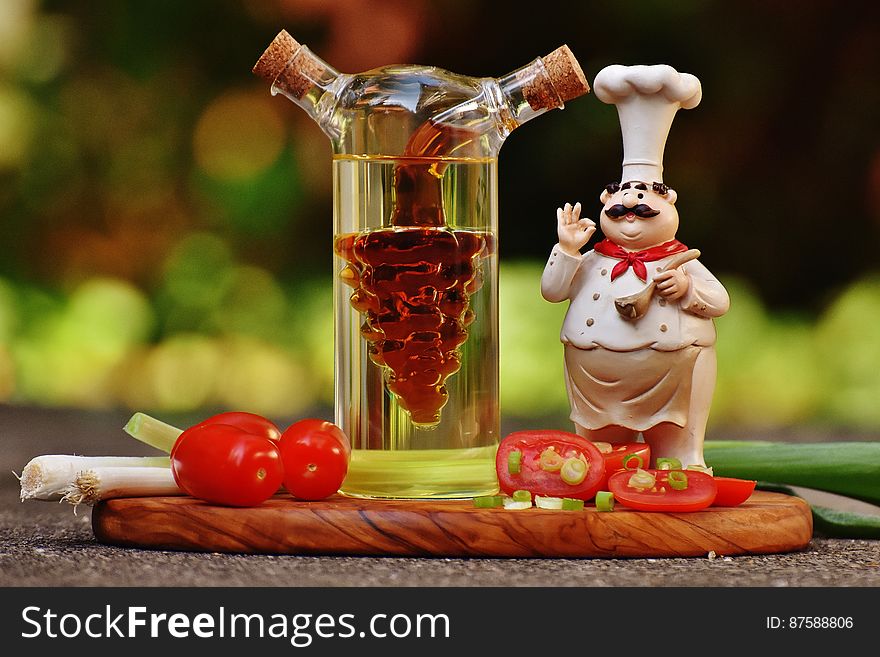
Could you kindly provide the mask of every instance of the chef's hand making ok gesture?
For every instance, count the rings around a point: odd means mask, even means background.
[[[557,208],[557,230],[560,247],[563,252],[574,257],[580,257],[580,250],[589,240],[596,230],[595,222],[585,217],[580,219],[581,205],[578,201],[573,207],[569,202],[565,204],[564,208]]]

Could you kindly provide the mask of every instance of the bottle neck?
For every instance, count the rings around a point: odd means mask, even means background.
[[[496,80],[503,102],[502,119],[507,129],[511,130],[555,108],[565,105],[553,86],[542,59],[538,58],[529,64],[511,73]]]
[[[325,116],[321,102],[327,92],[333,93],[341,77],[340,73],[316,55],[306,46],[300,45],[273,81],[271,88],[272,95],[282,94],[297,104],[317,122],[325,131],[329,131],[329,116]]]

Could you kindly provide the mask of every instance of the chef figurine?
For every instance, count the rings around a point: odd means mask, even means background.
[[[666,66],[613,66],[605,67],[595,78],[594,89],[599,100],[617,106],[623,137],[624,157],[620,182],[608,185],[599,198],[604,205],[600,222],[605,238],[584,254],[579,253],[596,230],[595,222],[580,216],[580,203],[557,210],[559,242],[553,249],[542,276],[541,293],[548,302],[571,301],[562,328],[566,385],[576,432],[589,440],[617,443],[637,441],[639,432],[651,447],[653,457],[674,457],[686,465],[704,466],[703,443],[716,377],[715,331],[713,319],[727,312],[730,298],[722,285],[695,256],[700,255],[675,239],[679,223],[675,191],[662,182],[662,161],[666,138],[678,108],[693,109],[702,99],[699,79]]]

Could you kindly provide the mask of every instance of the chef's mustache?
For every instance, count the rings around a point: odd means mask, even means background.
[[[646,204],[638,204],[629,208],[621,204],[616,204],[604,210],[607,216],[615,218],[623,216],[627,214],[632,213],[641,218],[650,218],[657,215],[661,212],[652,208]]]

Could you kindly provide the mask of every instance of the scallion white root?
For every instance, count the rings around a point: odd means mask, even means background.
[[[124,427],[124,431],[136,439],[169,454],[182,430],[143,413],[139,412],[133,415]]]
[[[170,477],[170,465],[168,457],[92,457],[68,455],[43,455],[34,458],[25,466],[19,478],[21,489],[20,497],[22,501],[31,499],[42,500],[61,500],[76,492],[76,479],[81,473],[92,470],[110,469],[167,470]]]
[[[76,505],[82,503],[92,505],[101,500],[119,497],[132,497],[178,495],[184,495],[183,491],[176,485],[170,468],[142,467],[105,467],[88,470],[79,474],[75,479],[73,489],[65,496],[64,500]]]

